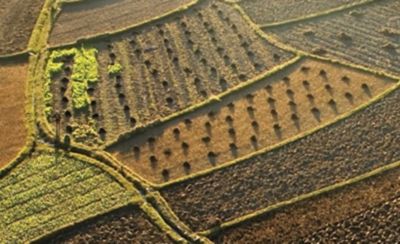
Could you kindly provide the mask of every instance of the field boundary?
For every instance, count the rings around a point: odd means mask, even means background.
[[[258,217],[265,215],[269,213],[302,201],[308,200],[343,188],[364,180],[378,175],[400,167],[400,161],[398,161],[393,163],[380,167],[368,172],[338,183],[327,186],[315,191],[309,193],[303,194],[293,198],[272,205],[263,209],[258,210],[249,214],[236,218],[230,221],[225,222],[218,226],[204,231],[198,232],[198,234],[206,236],[215,236],[221,231],[234,226],[248,222]]]
[[[89,35],[78,39],[72,42],[56,45],[52,45],[47,49],[51,50],[65,48],[78,45],[82,43],[92,42],[97,40],[101,40],[112,36],[118,34],[123,33],[130,30],[142,27],[147,25],[151,25],[153,22],[160,21],[164,19],[181,13],[204,1],[205,0],[192,0],[192,1],[175,9],[162,14],[141,22],[119,29],[112,31],[108,32],[104,32],[93,35]],[[81,0],[77,0],[79,1],[70,4],[84,2]]]
[[[20,58],[23,57],[27,58],[28,56],[29,58],[29,54],[30,50],[26,49],[25,50],[18,52],[8,54],[0,55],[0,61],[7,61]]]

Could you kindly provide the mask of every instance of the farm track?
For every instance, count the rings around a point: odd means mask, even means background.
[[[192,4],[195,1],[189,0],[155,0],[151,1],[145,0],[134,1],[130,0],[116,0],[111,3],[107,0],[90,0],[75,3],[65,4],[59,16],[53,25],[49,40],[50,45],[55,46],[71,43],[83,38],[97,35],[100,33],[106,33],[132,26],[138,25],[153,18],[157,18],[160,16],[176,10],[183,6]]]
[[[316,2],[306,1],[284,0],[275,0],[271,1],[267,0],[242,0],[238,2],[238,3],[254,22],[261,25],[266,24],[278,23],[281,22],[294,19],[298,19],[309,15],[327,11],[340,7],[343,7],[350,4],[355,4],[363,2],[363,0],[358,0],[354,1],[348,0],[340,0],[334,1],[324,0]]]
[[[58,234],[48,237],[36,243],[60,243],[95,242],[100,241],[109,243],[116,241],[127,243],[173,243],[171,239],[154,225],[140,208],[134,207],[124,207],[119,209],[81,223]]]
[[[396,90],[388,96],[346,119],[318,131],[306,137],[266,153],[231,166],[191,180],[173,185],[161,190],[162,194],[179,217],[195,231],[204,230],[215,226],[219,223],[233,219],[274,204],[348,179],[399,160],[400,156],[398,152],[399,132],[398,122],[399,118],[395,113],[399,108],[400,91]]]
[[[62,96],[57,95],[64,85],[62,81],[69,78],[66,73],[55,79],[52,88],[53,93],[60,97],[54,99],[54,110],[64,114],[69,113],[62,120],[62,133],[67,132],[67,126],[74,122],[80,123],[90,116],[97,121],[99,130],[105,131],[105,144],[117,140],[122,135],[156,122],[213,97],[250,80],[290,60],[293,55],[270,44],[251,29],[241,15],[232,6],[221,2],[205,1],[199,5],[180,14],[149,25],[131,31],[116,35],[108,41],[98,41],[90,44],[99,50],[98,59],[100,70],[100,80],[97,86],[93,87],[91,99],[94,104],[86,113],[77,113],[67,109],[69,105],[62,101]],[[121,64],[123,68],[120,74],[110,75],[107,71],[108,66],[116,63]],[[66,99],[71,101],[68,86],[64,95]]]
[[[298,242],[303,238],[329,225],[348,219],[362,212],[366,211],[398,196],[400,183],[400,169],[398,168],[389,171],[330,192],[313,197],[259,216],[249,221],[243,222],[237,225],[222,231],[216,232],[212,239],[215,243],[265,243],[272,242],[276,243],[291,242]]]
[[[396,17],[400,9],[400,5],[398,1],[388,0],[378,1],[355,8],[323,16],[281,25],[274,27],[266,27],[262,29],[267,33],[274,36],[280,41],[286,44],[291,45],[298,49],[302,50],[329,58],[335,58],[380,71],[385,71],[397,76],[400,74],[400,60],[397,54],[400,50],[400,24]]]
[[[42,0],[25,0],[27,1],[12,0],[8,1],[2,0],[0,3],[0,55],[7,55],[22,52],[28,49],[28,42],[40,11],[44,1]]]
[[[395,84],[392,80],[351,69],[338,65],[311,59],[304,59],[269,77],[262,79],[255,84],[223,98],[219,103],[207,105],[185,116],[175,119],[129,139],[122,141],[107,149],[111,153],[118,159],[138,174],[155,183],[161,183],[212,168],[275,145],[281,142],[334,120],[342,114],[350,111],[378,95]]]

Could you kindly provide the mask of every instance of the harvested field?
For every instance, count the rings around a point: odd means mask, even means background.
[[[321,229],[321,225],[330,225],[348,219],[394,198],[400,194],[400,169],[397,168],[388,172],[359,182],[329,193],[286,207],[257,218],[252,221],[244,223],[221,232],[211,239],[216,243],[277,243],[298,242],[303,238]],[[326,242],[333,241],[334,239],[324,240],[319,241]]]
[[[115,207],[126,205],[131,199],[134,193],[125,189],[108,173],[95,166],[56,152],[52,153],[48,152],[36,155],[17,166],[13,171],[0,179],[0,243],[6,243],[27,242],[43,234],[53,231],[69,223],[83,220],[92,216],[103,213]]]
[[[346,119],[324,128],[304,138],[283,146],[277,149],[255,157],[234,165],[191,180],[170,186],[162,190],[163,195],[180,218],[194,230],[204,230],[217,225],[222,222],[232,219],[292,198],[354,177],[390,163],[400,161],[400,118],[397,113],[400,108],[400,90],[396,90],[388,96]]]
[[[377,243],[381,242],[392,243],[396,243],[400,242],[400,197],[384,203],[371,209],[358,214],[350,218],[334,224],[324,227],[301,241],[303,243],[310,243],[334,241],[355,242],[364,242]]]
[[[26,49],[33,29],[42,6],[44,0],[1,0],[0,3],[0,55],[12,54],[13,53],[20,52]]]
[[[25,104],[26,102],[25,97],[28,66],[26,60],[18,60],[14,61],[0,61],[0,110],[1,117],[0,122],[0,137],[4,139],[0,141],[0,167],[4,166],[7,163],[14,159],[21,150],[25,144],[27,136],[27,130],[25,120]]]
[[[99,70],[99,82],[87,88],[90,99],[90,105],[87,109],[76,111],[71,107],[71,96],[68,92],[70,88],[71,63],[64,61],[64,71],[53,79],[52,86],[54,97],[54,110],[65,116],[61,120],[62,133],[71,131],[70,127],[75,122],[79,122],[81,117],[93,119],[99,133],[104,142],[115,141],[120,135],[144,126],[173,114],[237,86],[288,61],[294,56],[270,44],[251,29],[239,13],[229,5],[221,2],[206,1],[198,6],[177,16],[116,36],[108,41],[101,41],[91,44],[98,50],[97,59]]]
[[[293,46],[301,50],[328,57],[347,61],[359,65],[387,72],[396,75],[400,75],[400,57],[398,54],[400,51],[400,19],[398,14],[400,10],[400,2],[396,0],[382,0],[356,8],[302,21],[270,28],[264,28],[265,32],[275,35],[280,41]]]
[[[192,0],[110,0],[86,0],[81,2],[65,4],[62,8],[62,10],[54,24],[49,40],[50,45],[59,45],[74,42],[85,37],[98,35],[104,33],[111,32],[131,26],[137,25],[148,20],[168,13],[195,1]]]
[[[119,243],[173,243],[168,237],[167,235],[157,228],[139,208],[135,207],[125,207],[79,224],[56,235],[42,240],[37,243],[44,243],[48,244],[53,243],[97,243],[100,241],[103,243],[114,243],[117,239]]]
[[[285,21],[293,19],[296,19],[321,12],[326,11],[346,5],[351,4],[362,2],[362,0],[334,0],[336,1],[326,0],[313,1],[303,0],[242,0],[238,3],[252,19],[252,20],[258,24],[267,24]]]
[[[269,77],[265,78],[253,85],[235,92],[224,98],[218,103],[211,104],[182,117],[153,128],[149,131],[133,136],[114,145],[108,149],[114,156],[144,178],[156,183],[172,180],[226,163],[264,148],[271,147],[285,140],[332,121],[343,113],[348,112],[369,100],[395,84],[393,80],[373,75],[339,65],[312,59],[304,59]]]

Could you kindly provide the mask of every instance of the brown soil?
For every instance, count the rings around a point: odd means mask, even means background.
[[[117,241],[119,243],[173,243],[166,234],[157,228],[139,208],[135,207],[125,207],[110,213],[85,221],[59,233],[55,233],[48,238],[42,239],[39,243],[113,243]]]
[[[294,23],[273,28],[264,28],[266,32],[276,35],[280,41],[291,45],[299,49],[333,58],[345,60],[360,65],[392,73],[396,75],[400,75],[400,46],[398,45],[400,40],[400,22],[398,14],[400,10],[400,2],[396,0],[382,0],[350,10],[343,11],[333,14]]]
[[[261,24],[265,24],[284,21],[292,19],[296,19],[312,14],[325,11],[342,6],[348,4],[352,3],[361,2],[361,0],[334,0],[336,1],[326,0],[313,1],[303,0],[245,0],[241,0],[239,4],[245,11],[256,23]]]
[[[304,60],[252,86],[223,99],[220,104],[214,104],[198,110],[187,116],[177,119],[161,126],[155,127],[150,131],[119,143],[108,150],[137,173],[145,178],[157,183],[174,179],[222,164],[264,148],[272,146],[287,139],[331,121],[341,114],[347,112],[364,103],[389,87],[395,85],[393,81],[329,63],[312,60]],[[187,119],[191,121],[190,125],[184,124]]]
[[[40,12],[44,0],[0,0],[0,55],[9,54],[26,50],[30,36],[36,22],[36,20]]]
[[[97,35],[103,33],[115,31],[127,27],[132,26],[156,17],[165,14],[193,1],[191,0],[133,0],[86,0],[79,3],[73,3],[64,5],[60,14],[53,27],[49,41],[51,45],[58,45],[73,42],[84,37]]]
[[[394,198],[400,194],[400,169],[396,169],[387,173],[367,179],[344,188],[286,207],[257,218],[250,222],[246,222],[221,232],[216,236],[211,239],[217,243],[284,243],[298,240],[320,229],[322,225],[330,225],[348,219],[357,214],[368,210],[384,202]],[[333,239],[325,240],[320,241],[325,242],[333,241]]]
[[[162,190],[163,195],[180,218],[192,228],[197,231],[207,229],[223,221],[231,220],[235,218],[300,195],[314,191],[326,186],[346,180],[384,165],[400,160],[400,118],[398,114],[400,107],[400,90],[397,90],[385,98],[348,118],[318,131],[304,138],[259,156],[201,177],[168,187]]]
[[[340,222],[328,226],[314,233],[310,236],[302,240],[301,243],[310,243],[334,241],[335,242],[358,242],[381,243],[385,242],[388,243],[400,243],[400,197],[399,197],[391,201],[386,202],[376,207],[361,213],[355,216]]]
[[[97,86],[93,88],[91,99],[97,104],[80,117],[92,117],[96,119],[99,127],[105,130],[105,141],[108,142],[118,138],[123,133],[131,131],[186,108],[236,86],[290,59],[294,56],[270,44],[253,31],[238,12],[229,5],[215,1],[205,1],[185,12],[122,34],[118,34],[110,40],[93,43],[99,50],[98,58],[101,78]],[[123,71],[121,75],[112,76],[108,75],[108,65],[118,62],[123,65]],[[74,113],[69,121],[63,118],[63,128],[79,119],[79,115]],[[56,99],[56,110],[65,113],[67,108],[61,103],[61,97]],[[54,83],[53,91],[58,93],[63,83],[58,81]]]
[[[11,161],[19,152],[25,144],[27,135],[27,130],[25,122],[25,96],[27,73],[27,65],[26,60],[20,60],[18,61],[0,61],[0,109],[1,118],[0,121],[0,141],[0,167]]]

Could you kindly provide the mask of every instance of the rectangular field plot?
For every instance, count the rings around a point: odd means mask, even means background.
[[[270,44],[251,29],[239,13],[229,5],[220,2],[207,1],[186,12],[159,22],[117,35],[109,40],[92,43],[93,47],[98,50],[97,59],[99,80],[81,89],[90,99],[87,106],[82,109],[73,108],[73,101],[75,59],[64,59],[58,75],[54,76],[52,81],[53,103],[54,110],[63,115],[61,128],[65,132],[74,133],[74,123],[86,123],[90,120],[96,124],[95,130],[106,143],[116,140],[121,134],[143,127],[212,97],[251,79],[291,59],[292,55]]]
[[[396,0],[382,0],[356,8],[302,21],[270,28],[265,28],[264,31],[275,36],[281,41],[301,50],[304,50],[315,54],[346,61],[380,71],[388,72],[394,75],[400,75],[400,20],[399,16],[400,8],[400,2]]]
[[[251,86],[235,92],[224,98],[219,102],[205,106],[189,114],[158,126],[153,127],[145,132],[120,141],[107,149],[118,159],[144,178],[157,183],[172,180],[223,164],[251,154],[256,151],[274,146],[283,141],[332,121],[343,113],[348,112],[378,95],[396,83],[392,80],[347,68],[343,66],[311,59],[303,59],[268,77],[263,79]]]
[[[96,243],[100,240],[105,243],[114,243],[117,239],[119,243],[173,243],[166,234],[157,228],[140,208],[136,207],[125,207],[85,221],[63,231],[59,233],[54,234],[47,238],[41,240],[37,243],[49,244],[50,243]]]
[[[182,6],[186,5],[194,1],[192,0],[85,0],[78,3],[72,3],[64,5],[60,14],[54,24],[49,41],[51,45],[57,45],[74,42],[85,37],[92,36],[114,31],[138,24],[148,20],[175,10]]]
[[[350,117],[318,131],[304,138],[234,165],[184,182],[169,186],[161,191],[163,195],[177,215],[194,230],[205,230],[218,224],[292,198],[349,179],[377,168],[400,160],[400,118],[398,114],[400,107],[400,90],[396,90],[381,100],[354,114]]]
[[[1,0],[0,3],[0,55],[4,55],[23,51],[27,48],[28,42],[44,1],[45,0]]]
[[[299,202],[290,206],[279,209],[254,219],[252,221],[243,223],[218,233],[211,239],[216,243],[278,243],[297,242],[303,238],[312,234],[322,228],[321,224],[330,225],[348,219],[357,214],[375,207],[400,195],[400,169],[395,169],[388,172],[362,181],[354,184],[311,199]],[[316,234],[313,239],[307,239],[316,242]],[[391,220],[396,226],[396,219]],[[369,237],[377,235],[366,235]],[[382,222],[386,221],[382,218]]]
[[[286,21],[303,17],[308,15],[315,14],[346,5],[351,4],[362,2],[362,0],[320,0],[316,1],[300,0],[240,0],[239,4],[252,19],[254,21],[258,24],[269,24],[279,22]]]
[[[20,164],[0,180],[0,242],[5,243],[26,242],[70,223],[103,213],[110,209],[127,204],[135,194],[123,188],[110,174],[95,166],[54,152],[36,155]]]
[[[0,142],[0,168],[7,163],[14,159],[26,143],[27,135],[27,131],[25,117],[25,102],[26,104],[25,96],[27,80],[27,75],[28,67],[26,58],[21,60],[9,61],[0,61],[0,118],[0,137],[3,138]]]

